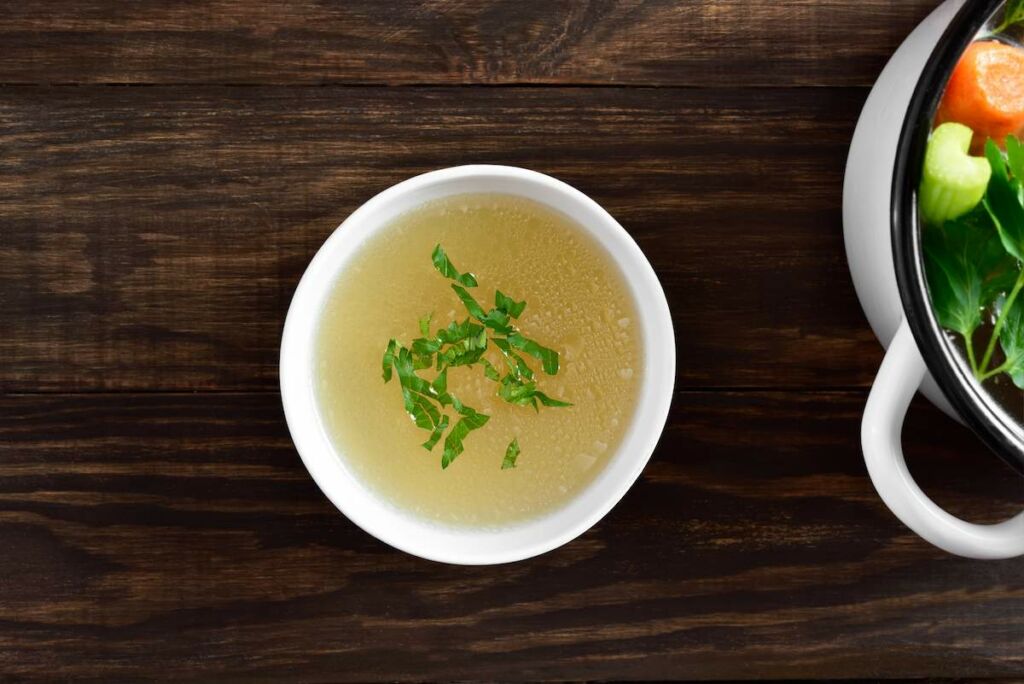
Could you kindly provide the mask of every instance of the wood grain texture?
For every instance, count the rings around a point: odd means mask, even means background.
[[[986,564],[947,556],[916,538],[887,511],[867,480],[859,447],[859,418],[881,354],[854,297],[843,252],[839,204],[847,145],[866,90],[895,46],[938,0],[469,1],[57,0],[0,4],[0,222],[0,681],[290,681],[1024,677],[1024,559]],[[591,195],[621,221],[650,258],[670,298],[678,341],[677,395],[660,446],[640,481],[604,521],[575,541],[543,557],[500,568],[452,568],[397,553],[349,524],[317,490],[291,444],[276,391],[279,334],[294,287],[318,245],[357,205],[398,180],[439,167],[475,162],[514,164],[552,173]],[[965,430],[919,399],[912,408],[904,437],[911,469],[936,502],[969,519],[990,523],[1019,511],[1024,483]]]
[[[509,163],[554,174],[591,195],[623,223],[650,258],[668,293],[680,344],[679,387],[865,387],[878,367],[880,351],[856,302],[844,257],[839,206],[842,171],[852,127],[865,94],[861,89],[808,90],[261,88],[21,88],[0,89],[0,222],[4,236],[0,250],[0,391],[275,389],[281,325],[294,287],[321,241],[358,205],[400,179],[439,167],[476,162]]]
[[[938,2],[934,0],[785,0],[626,1],[472,0],[468,2],[355,0],[340,2],[321,0],[190,0],[170,3],[157,0],[117,3],[100,0],[60,0],[48,2],[8,2],[0,4],[0,83],[375,83],[380,84],[565,83],[652,85],[868,85],[901,40]]]
[[[951,558],[915,538],[882,506],[866,477],[856,441],[863,393],[765,393],[679,393],[661,444],[640,482],[604,521],[570,545],[537,559],[502,567],[457,568],[415,559],[380,544],[342,518],[315,488],[290,444],[276,394],[11,396],[0,398],[0,600],[0,671],[7,676],[49,678],[234,680],[484,679],[802,677],[828,672],[833,677],[1010,675],[1024,673],[1024,561],[983,563]],[[914,406],[908,428],[911,463],[932,495],[956,512],[986,521],[1017,511],[1024,482],[985,454],[968,432],[923,403]]]

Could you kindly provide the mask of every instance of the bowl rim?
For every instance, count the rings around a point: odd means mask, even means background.
[[[931,306],[926,277],[917,204],[917,193],[925,151],[933,119],[947,81],[964,50],[993,13],[1003,4],[1003,0],[967,0],[949,25],[930,56],[913,91],[901,131],[895,159],[891,197],[891,235],[896,276],[904,311],[915,340],[929,371],[955,410],[988,447],[1019,473],[1024,475],[1024,428],[1013,418],[975,381],[953,345],[938,323]]]
[[[481,565],[510,562],[532,557],[561,546],[591,528],[626,494],[649,460],[665,427],[673,395],[675,374],[675,336],[667,300],[655,272],[635,241],[613,217],[592,199],[566,183],[545,174],[516,167],[493,165],[467,165],[436,170],[406,179],[377,194],[354,211],[328,237],[308,265],[294,293],[284,325],[280,357],[280,385],[285,417],[294,443],[307,470],[328,499],[358,527],[395,548],[426,559],[454,564]],[[324,301],[336,278],[366,239],[385,228],[395,217],[431,199],[474,192],[490,192],[519,196],[542,203],[569,217],[594,239],[621,273],[632,296],[642,330],[644,365],[637,407],[618,449],[594,479],[562,507],[518,524],[500,528],[449,527],[418,518],[391,505],[362,484],[344,465],[344,459],[328,436],[319,417],[312,380],[315,333]]]

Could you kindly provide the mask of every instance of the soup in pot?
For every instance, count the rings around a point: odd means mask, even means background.
[[[1024,415],[1024,232],[1024,49],[1019,42],[1024,30],[1024,3],[1014,2],[1006,4],[964,50],[944,89],[927,147],[918,196],[926,274],[935,317],[962,352],[963,361],[973,375],[1006,410],[1020,418]]]

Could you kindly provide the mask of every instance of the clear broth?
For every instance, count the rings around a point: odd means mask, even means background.
[[[569,219],[534,202],[506,195],[459,195],[426,204],[402,216],[368,241],[338,278],[322,312],[316,342],[317,401],[327,433],[349,469],[363,483],[398,508],[420,517],[455,526],[501,526],[535,517],[565,504],[581,492],[609,462],[631,421],[643,372],[642,344],[638,317],[626,282],[601,247]],[[381,357],[390,337],[407,346],[419,333],[417,320],[433,311],[432,331],[468,315],[447,281],[433,267],[430,256],[435,244],[442,244],[458,269],[475,273],[480,283],[473,296],[489,307],[496,288],[528,304],[518,323],[524,334],[561,353],[561,369],[556,376],[545,376],[532,361],[542,391],[575,404],[568,408],[530,408],[506,404],[495,395],[496,384],[485,378],[480,365],[449,370],[449,389],[468,405],[492,416],[488,423],[465,439],[465,451],[444,471],[440,465],[443,442],[429,452],[421,446],[429,434],[417,428],[404,411],[398,381],[382,382]],[[505,448],[516,437],[523,450],[514,469],[501,470]],[[486,357],[500,369],[505,366],[493,348]],[[428,369],[420,374],[429,381],[437,373]]]

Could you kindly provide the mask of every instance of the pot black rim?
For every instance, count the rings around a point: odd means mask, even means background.
[[[931,307],[922,254],[917,206],[917,190],[931,123],[945,84],[963,51],[1003,0],[966,0],[931,54],[913,92],[900,136],[895,160],[891,201],[891,218],[893,257],[904,312],[920,352],[931,374],[954,409],[987,446],[1020,474],[1024,475],[1024,429],[977,384],[950,340],[938,324]]]

